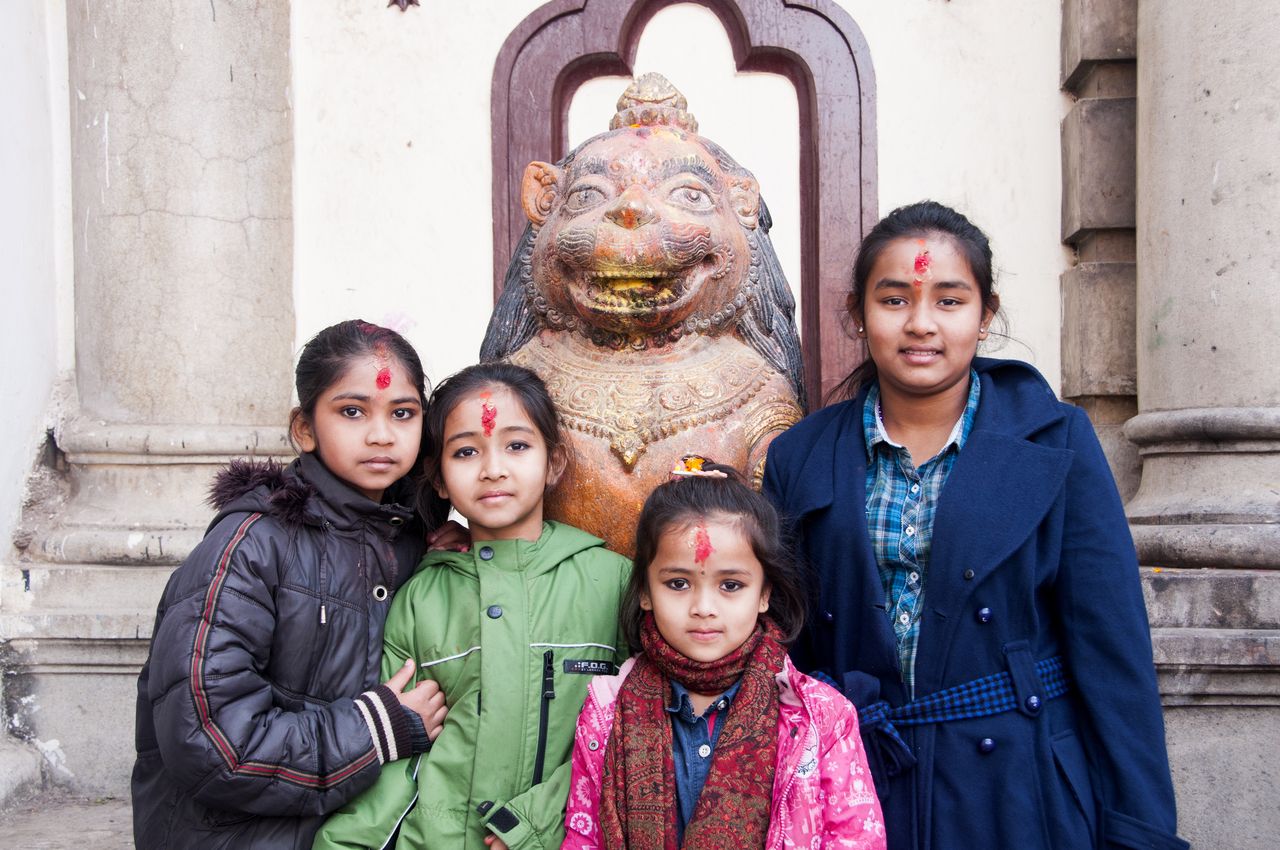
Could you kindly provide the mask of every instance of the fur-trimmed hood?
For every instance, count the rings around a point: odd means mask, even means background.
[[[263,461],[245,458],[233,460],[214,477],[207,502],[219,512],[219,517],[227,513],[244,511],[268,513],[290,524],[301,524],[304,520],[307,503],[314,494],[314,489],[298,475],[285,474],[288,467],[274,460]]]
[[[326,521],[340,528],[348,528],[371,521],[399,528],[417,516],[410,508],[395,503],[377,504],[334,476],[313,453],[303,453],[289,465],[283,465],[274,460],[235,459],[217,474],[210,489],[208,503],[219,512],[210,525],[210,530],[223,517],[232,513],[254,512],[267,514],[287,525],[323,525]]]

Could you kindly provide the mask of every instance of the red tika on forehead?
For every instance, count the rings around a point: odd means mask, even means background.
[[[704,522],[700,521],[696,529],[695,538],[695,549],[694,558],[696,563],[703,564],[710,556],[714,551]]]
[[[389,387],[392,380],[391,370],[387,367],[383,367],[377,372],[376,379],[376,385],[378,389],[383,390]]]
[[[921,237],[916,240],[919,250],[914,259],[914,263],[913,267],[916,277],[912,282],[914,286],[918,289],[922,287],[923,281],[919,276],[928,276],[930,271],[931,259],[930,253],[925,246],[927,241]]]
[[[488,437],[492,436],[497,416],[497,407],[490,402],[491,392],[485,391],[479,394],[482,399],[481,422],[484,436]]]

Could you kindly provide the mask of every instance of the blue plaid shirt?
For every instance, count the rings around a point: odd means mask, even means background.
[[[906,448],[892,442],[884,428],[880,410],[878,383],[871,386],[863,412],[864,436],[868,454],[866,489],[866,514],[868,530],[885,592],[885,604],[896,634],[901,675],[910,697],[914,699],[914,667],[931,545],[933,519],[940,494],[957,457],[969,435],[979,403],[980,382],[976,373],[971,369],[969,394],[963,413],[939,453],[916,468]]]

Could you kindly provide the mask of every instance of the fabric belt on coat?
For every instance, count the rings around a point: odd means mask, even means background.
[[[916,759],[895,726],[921,725],[988,716],[1006,712],[1019,707],[1011,672],[1006,671],[965,682],[933,693],[895,708],[881,700],[858,709],[860,726],[867,749],[876,751],[875,755],[889,778],[915,766]],[[1054,656],[1036,663],[1035,668],[1044,686],[1044,692],[1027,698],[1036,702],[1025,707],[1036,713],[1043,702],[1067,694],[1068,686],[1061,656]]]

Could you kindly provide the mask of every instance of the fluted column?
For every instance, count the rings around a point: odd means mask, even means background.
[[[1258,0],[1228,0],[1208,5],[1192,0],[1139,0],[1138,11],[1137,252],[1137,415],[1124,426],[1142,457],[1141,484],[1127,508],[1144,573],[1183,834],[1197,847],[1272,848],[1280,819],[1265,778],[1274,770],[1274,742],[1280,739],[1280,368],[1280,165],[1276,140],[1280,138],[1280,5]]]

